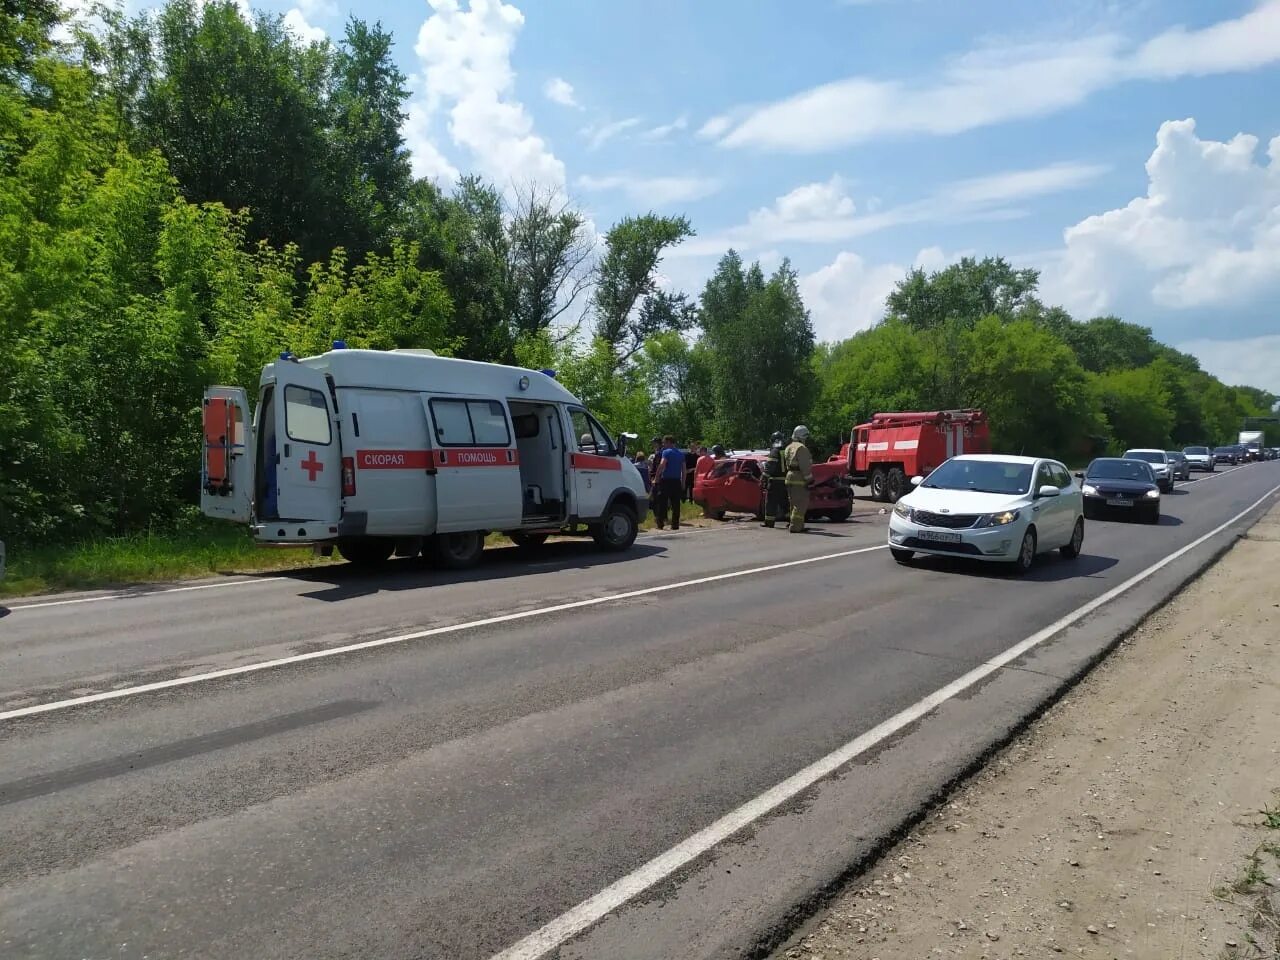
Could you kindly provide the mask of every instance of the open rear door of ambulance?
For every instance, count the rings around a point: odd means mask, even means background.
[[[275,516],[269,520],[323,522],[325,527],[336,526],[341,514],[342,474],[342,456],[333,399],[328,382],[323,372],[297,362],[278,362],[274,364],[276,382],[268,387],[272,395],[270,404],[274,425],[272,439],[276,461],[276,481]],[[307,539],[324,538],[319,529],[309,532]],[[301,536],[296,530],[289,530],[289,537]]]
[[[242,388],[215,386],[206,390],[203,402],[203,441],[201,504],[203,513],[211,517],[246,523],[251,521],[254,489],[254,446],[250,439],[250,414],[247,393]]]

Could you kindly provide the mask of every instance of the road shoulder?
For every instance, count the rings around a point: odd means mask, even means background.
[[[1275,735],[1280,714],[1280,579],[1272,575],[1280,560],[1280,510],[1273,509],[1206,574],[1145,620],[1119,650],[928,816],[925,821],[836,897],[775,955],[793,960],[914,956],[1004,957],[1048,955],[1235,958],[1274,957],[1280,949],[1280,744]]]

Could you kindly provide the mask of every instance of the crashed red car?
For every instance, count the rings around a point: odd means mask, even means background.
[[[694,501],[715,519],[722,519],[726,513],[746,513],[760,519],[761,503],[760,478],[766,453],[753,453],[729,457],[718,462],[707,475],[695,478]],[[846,521],[852,513],[852,496],[843,463],[815,463],[813,469],[814,479],[807,519],[827,518],[836,522]]]

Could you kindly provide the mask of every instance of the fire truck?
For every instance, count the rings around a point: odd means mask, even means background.
[[[832,460],[844,461],[853,483],[870,487],[872,499],[894,503],[909,491],[909,478],[928,474],[946,460],[956,455],[991,452],[989,428],[984,411],[973,409],[925,412],[876,413],[869,422],[854,426],[850,440]]]
[[[629,549],[649,505],[639,470],[624,455],[628,434],[614,439],[552,373],[438,356],[428,350],[359,351],[337,341],[328,353],[300,359],[286,352],[263,369],[254,407],[242,388],[216,386],[205,391],[201,506],[205,515],[248,524],[258,542],[265,545],[313,545],[323,553],[337,552],[352,562],[370,564],[422,552],[451,568],[478,562],[487,532],[501,531],[522,547],[538,546],[553,532],[587,533],[605,550]]]

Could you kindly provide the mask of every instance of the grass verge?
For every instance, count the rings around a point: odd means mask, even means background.
[[[0,582],[0,598],[21,596],[69,590],[97,589],[138,583],[185,579],[224,573],[264,571],[330,562],[313,556],[310,548],[268,549],[257,547],[246,529],[238,525],[193,519],[174,530],[95,539],[72,545],[26,547],[9,546],[7,578]]]

